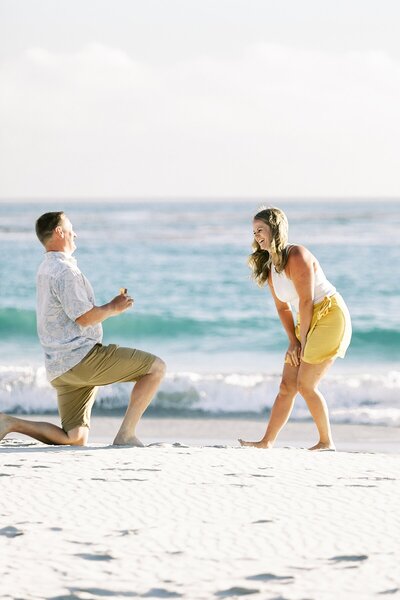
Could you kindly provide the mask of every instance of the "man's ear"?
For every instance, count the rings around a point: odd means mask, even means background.
[[[57,226],[54,230],[58,237],[62,238],[64,237],[64,233],[62,228],[61,226]]]

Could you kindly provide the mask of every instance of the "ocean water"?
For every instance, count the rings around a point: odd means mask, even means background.
[[[0,204],[0,409],[22,413],[55,411],[56,407],[55,393],[46,381],[42,353],[36,333],[35,308],[35,274],[44,252],[34,234],[34,222],[39,215],[50,210],[66,210],[78,235],[75,256],[81,269],[93,283],[97,304],[103,304],[117,294],[120,287],[127,287],[135,302],[133,310],[104,322],[104,343],[117,343],[150,351],[162,357],[168,363],[168,374],[148,414],[171,415],[267,415],[277,391],[287,342],[268,290],[258,288],[251,279],[246,260],[251,248],[253,215],[258,209],[257,203],[246,201],[100,203],[46,202]],[[290,226],[290,241],[306,245],[318,258],[327,276],[346,300],[352,317],[353,338],[346,359],[337,361],[321,387],[326,396],[333,421],[342,422],[400,425],[400,236],[400,202],[310,202],[295,200],[278,203],[288,215]],[[103,387],[96,403],[98,409],[109,411],[127,406],[129,384]],[[309,415],[303,399],[298,397],[292,419],[308,419]]]

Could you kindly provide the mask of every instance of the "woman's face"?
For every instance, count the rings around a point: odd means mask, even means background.
[[[262,250],[269,250],[272,238],[271,231],[270,227],[262,220],[254,219],[253,224],[254,239],[259,245]]]

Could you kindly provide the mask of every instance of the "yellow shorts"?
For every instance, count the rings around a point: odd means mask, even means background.
[[[325,299],[314,306],[312,320],[308,334],[302,360],[307,363],[314,364],[318,364],[330,359],[338,357],[343,358],[350,343],[352,332],[351,321],[348,309],[343,299],[340,294],[337,293],[332,296],[323,298]],[[300,321],[298,314],[295,333],[300,342]]]
[[[156,357],[151,354],[135,349],[120,347],[114,344],[106,346],[97,343],[92,350],[74,367],[62,375],[51,381],[51,385],[57,390],[58,407],[63,429],[67,432],[79,426],[89,427],[91,410],[99,387],[119,382],[127,382],[136,381],[148,373]]]

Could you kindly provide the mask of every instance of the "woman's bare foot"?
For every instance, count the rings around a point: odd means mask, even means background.
[[[2,413],[0,413],[0,440],[2,440],[7,434],[11,432],[10,423],[11,425],[11,418],[6,415]]]
[[[239,438],[238,440],[241,446],[244,447],[268,448],[273,448],[273,443],[271,442],[262,440],[258,442],[246,441],[243,440]]]
[[[114,441],[113,444],[115,446],[120,446],[139,447],[144,447],[144,444],[135,436],[127,437],[117,436]]]
[[[329,442],[323,443],[324,442],[320,442],[315,445],[308,450],[312,451],[332,451],[332,452],[336,451],[335,444],[334,446],[333,442]]]

